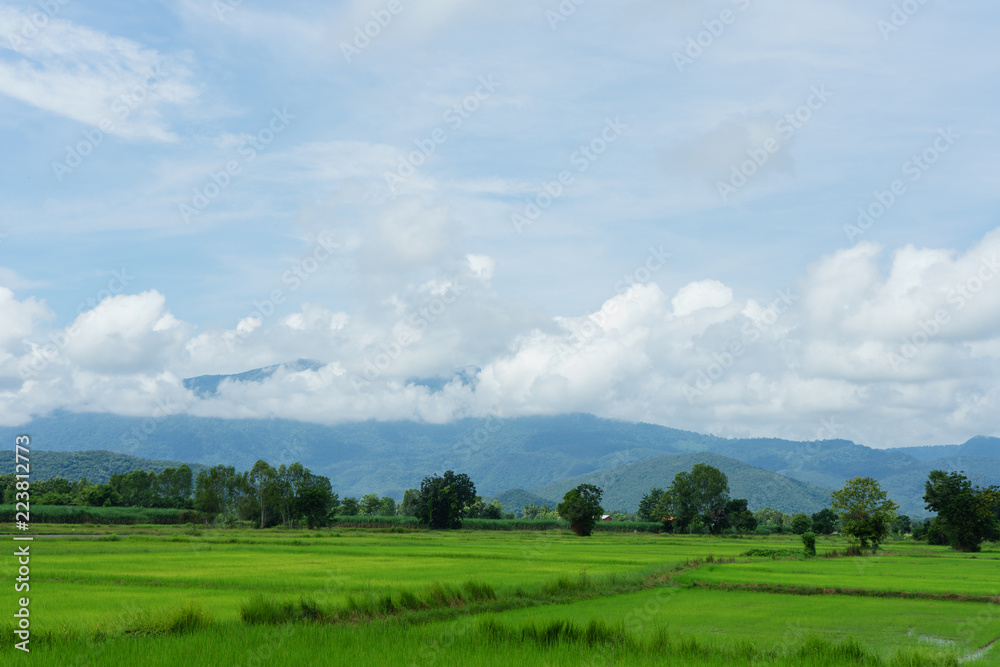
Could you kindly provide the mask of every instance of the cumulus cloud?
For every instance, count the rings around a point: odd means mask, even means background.
[[[726,306],[732,301],[733,295],[732,290],[721,282],[714,280],[705,280],[691,283],[681,288],[671,302],[675,316],[683,317],[703,308],[720,308]]]
[[[549,318],[499,296],[490,284],[497,265],[488,255],[458,255],[451,269],[421,280],[404,279],[377,308],[352,314],[308,302],[277,318],[246,318],[230,330],[198,331],[171,315],[163,295],[155,291],[108,297],[64,329],[46,333],[47,307],[36,299],[15,300],[9,290],[0,290],[0,340],[6,384],[0,386],[0,420],[13,424],[57,408],[139,414],[177,412],[216,417],[280,417],[327,423],[374,418],[445,422],[465,416],[551,414],[578,411],[731,435],[779,435],[787,437],[848,437],[873,445],[940,443],[991,431],[1000,399],[997,381],[1000,360],[1000,228],[966,251],[902,247],[890,253],[868,242],[816,259],[795,287],[752,299],[713,279],[691,282],[667,293],[656,283],[634,284],[590,313]],[[223,382],[215,396],[199,398],[183,388],[181,378],[202,374],[236,372],[297,359],[316,359],[318,367],[282,369],[260,382]],[[26,338],[29,350],[17,349]]]

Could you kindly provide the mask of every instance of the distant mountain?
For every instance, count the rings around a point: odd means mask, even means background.
[[[288,372],[300,372],[308,370],[317,370],[323,367],[322,363],[306,359],[300,359],[295,361],[266,367],[236,374],[222,375],[207,375],[184,379],[183,386],[187,389],[193,391],[199,398],[207,398],[217,394],[219,385],[224,381],[244,383],[260,382],[272,376],[279,370],[284,370]]]
[[[540,506],[547,506],[551,508],[555,507],[557,503],[553,500],[536,495],[522,489],[512,489],[496,495],[484,499],[488,502],[495,501],[499,501],[502,505],[505,511],[512,511],[519,514],[524,507],[532,504]]]
[[[667,488],[677,473],[690,471],[696,463],[713,465],[727,475],[731,498],[746,498],[751,511],[768,507],[790,513],[801,512],[814,513],[829,505],[831,489],[793,480],[770,471],[748,465],[737,460],[706,452],[692,454],[670,455],[650,459],[617,468],[599,471],[583,476],[557,481],[530,491],[542,497],[561,499],[568,490],[582,483],[595,484],[604,490],[602,506],[607,510],[622,510],[635,511],[642,496],[654,487]]]
[[[934,446],[906,447],[896,448],[894,451],[908,455],[920,461],[928,461],[947,457],[957,455],[961,446],[959,445],[936,445]]]
[[[369,421],[328,426],[276,419],[248,420],[179,416],[144,418],[59,412],[16,428],[0,428],[0,441],[12,442],[15,434],[30,433],[34,449],[52,451],[104,450],[162,461],[186,461],[206,465],[222,463],[247,471],[259,458],[275,465],[299,461],[316,473],[328,476],[341,497],[375,492],[400,499],[405,489],[418,487],[423,476],[451,469],[469,474],[483,497],[513,489],[531,490],[561,481],[668,455],[710,452],[808,484],[839,489],[853,476],[874,476],[910,516],[927,516],[921,497],[926,476],[932,469],[964,470],[981,485],[1000,484],[1000,438],[976,437],[963,444],[933,448],[945,457],[929,458],[924,447],[918,452],[873,449],[842,440],[803,442],[775,439],[727,439],[648,424],[603,419],[584,414],[504,419],[463,419],[450,424]],[[216,391],[222,381],[249,381],[278,366],[238,376],[207,376],[188,380],[191,387],[202,392]],[[664,487],[673,479],[671,475],[649,484]]]
[[[907,447],[894,449],[893,451],[908,454],[919,460],[926,461],[964,456],[977,456],[1000,457],[1000,438],[981,436],[977,436],[960,445],[947,445],[916,447]]]
[[[106,483],[111,475],[126,473],[133,470],[153,471],[159,473],[168,468],[177,468],[184,463],[175,461],[151,460],[105,451],[57,452],[32,450],[30,454],[31,479],[37,481],[60,477],[72,481],[76,481],[84,477],[93,483]],[[205,466],[189,462],[189,467],[195,477]]]

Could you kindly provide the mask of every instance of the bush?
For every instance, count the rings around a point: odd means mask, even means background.
[[[802,535],[802,541],[804,546],[805,552],[807,556],[816,556],[816,535],[811,532],[807,532]]]

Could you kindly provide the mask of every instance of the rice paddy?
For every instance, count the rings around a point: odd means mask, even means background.
[[[15,650],[11,631],[1,650],[4,664],[73,665],[293,665],[313,664],[444,665],[538,664],[833,665],[1000,665],[1000,650],[990,643],[1000,638],[1000,550],[988,547],[974,557],[904,540],[886,545],[884,554],[855,558],[749,557],[746,552],[794,553],[802,547],[796,536],[729,538],[603,532],[581,539],[564,530],[526,531],[334,528],[320,531],[200,530],[152,526],[59,528],[31,543],[31,654]],[[819,555],[848,546],[836,538],[823,538]],[[5,620],[11,618],[16,604],[13,592],[3,598]],[[2,586],[13,591],[12,567],[3,570]]]

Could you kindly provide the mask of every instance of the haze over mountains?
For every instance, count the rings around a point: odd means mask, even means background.
[[[875,476],[907,515],[927,516],[921,496],[930,469],[963,470],[980,485],[1000,484],[1000,438],[977,437],[958,445],[877,450],[842,440],[804,442],[776,439],[727,439],[654,425],[602,419],[586,414],[505,419],[465,419],[449,424],[371,421],[328,426],[283,420],[225,419],[176,416],[143,419],[106,414],[59,412],[17,428],[0,428],[0,436],[11,442],[15,434],[30,433],[34,450],[65,452],[104,450],[144,458],[212,465],[221,463],[248,470],[261,457],[274,465],[299,461],[317,473],[328,476],[341,497],[372,492],[401,498],[404,489],[418,486],[424,475],[451,469],[469,474],[485,497],[520,488],[543,500],[558,500],[567,489],[583,482],[599,483],[605,490],[605,509],[634,510],[640,497],[652,486],[667,487],[676,473],[702,461],[726,471],[734,497],[747,497],[753,510],[767,506],[789,512],[816,511],[828,503],[830,491],[854,476]],[[229,377],[199,378],[191,388],[208,393]],[[267,372],[267,368],[244,375],[248,381]]]

